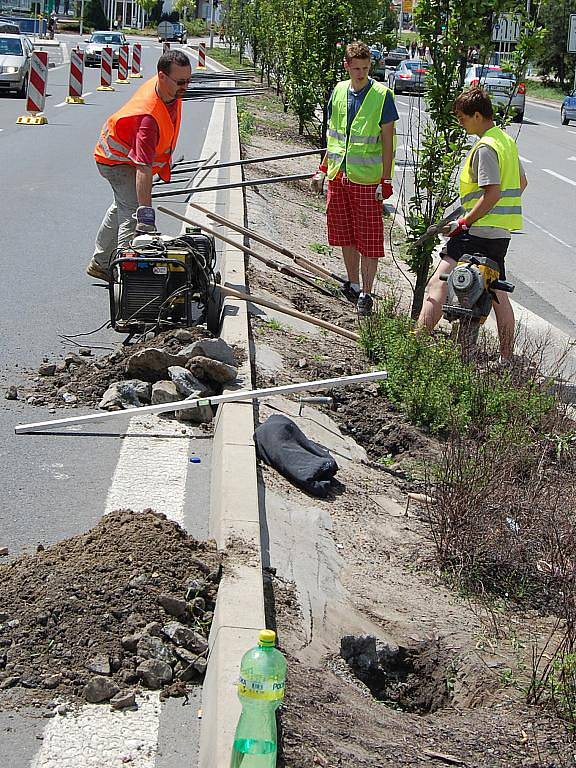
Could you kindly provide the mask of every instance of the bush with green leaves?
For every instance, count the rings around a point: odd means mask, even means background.
[[[547,415],[554,406],[554,399],[545,393],[535,381],[529,380],[523,383],[512,382],[510,374],[496,375],[487,370],[481,372],[473,364],[462,361],[459,347],[447,339],[433,339],[426,334],[416,334],[411,320],[407,316],[395,314],[387,304],[362,327],[362,344],[372,360],[386,368],[389,377],[381,386],[389,400],[415,424],[440,434],[455,429],[471,436],[507,434],[513,440],[521,443],[530,440],[532,435],[544,429]]]

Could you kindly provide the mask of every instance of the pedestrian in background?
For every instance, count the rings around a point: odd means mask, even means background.
[[[116,250],[130,245],[135,231],[144,232],[155,231],[155,214],[151,198],[153,177],[156,173],[165,181],[169,181],[171,158],[178,138],[181,119],[181,101],[191,79],[191,64],[186,54],[179,50],[171,50],[161,56],[157,64],[157,75],[144,83],[126,104],[109,118],[104,125],[94,151],[94,155],[99,173],[108,181],[112,189],[113,200],[97,232],[94,254],[86,270],[89,276],[105,280],[110,280],[109,264]]]
[[[347,299],[355,303],[360,317],[371,315],[373,304],[372,291],[379,258],[384,256],[384,239],[382,213],[382,202],[393,194],[392,177],[394,150],[394,124],[398,116],[392,92],[384,85],[369,78],[370,64],[370,50],[364,42],[355,42],[346,46],[344,66],[351,78],[336,84],[328,106],[329,118],[327,152],[312,181],[312,190],[321,193],[325,177],[328,176],[327,213],[328,242],[332,245],[341,247],[348,278],[342,290]]]
[[[411,58],[414,59],[416,58],[418,47],[417,42],[414,38],[411,43],[410,48],[411,54]]]
[[[506,280],[504,260],[509,246],[512,232],[522,228],[522,215],[521,196],[527,185],[525,173],[519,158],[517,146],[512,137],[495,125],[492,103],[488,94],[482,88],[473,88],[458,95],[453,107],[458,121],[468,135],[478,135],[478,140],[470,150],[460,174],[460,196],[465,216],[447,226],[444,232],[449,238],[441,253],[441,261],[429,284],[428,291],[417,325],[431,332],[441,318],[447,292],[447,284],[441,277],[450,273],[463,255],[478,255],[489,258],[498,264],[501,279]],[[512,357],[514,333],[514,313],[506,292],[496,291],[496,300],[493,305],[496,315],[502,363],[507,364]]]

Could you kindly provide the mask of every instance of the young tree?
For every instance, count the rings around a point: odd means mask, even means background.
[[[558,80],[562,88],[567,90],[573,80],[576,64],[576,55],[567,53],[567,39],[570,13],[576,13],[576,0],[544,0],[540,6],[539,23],[543,25],[545,29],[542,48],[536,59],[536,63],[540,73],[547,76],[552,75]]]

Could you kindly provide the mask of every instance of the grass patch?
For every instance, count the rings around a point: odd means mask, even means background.
[[[551,84],[545,85],[541,83],[532,81],[526,81],[526,94],[528,97],[541,98],[561,102],[565,99],[566,94],[559,85]]]
[[[242,144],[247,144],[254,131],[255,125],[255,117],[247,108],[247,101],[242,97],[237,97],[237,108],[239,132],[240,140]]]
[[[314,242],[308,244],[308,248],[312,251],[318,254],[323,255],[331,255],[333,251],[333,247],[320,243]]]

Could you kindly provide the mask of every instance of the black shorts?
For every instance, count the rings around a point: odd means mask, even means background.
[[[509,246],[510,240],[506,238],[491,239],[473,236],[468,233],[462,233],[448,240],[441,253],[442,257],[447,257],[457,262],[464,256],[472,256],[477,255],[489,258],[498,264],[500,271],[500,279],[505,280],[506,276],[504,260]]]

